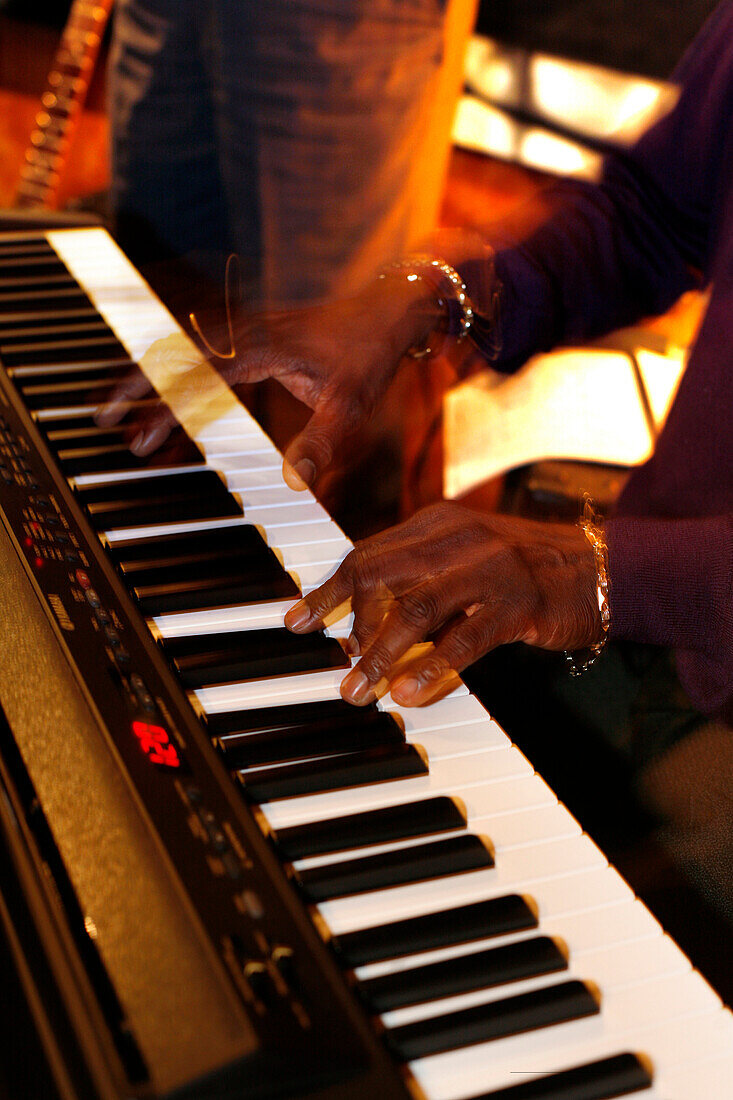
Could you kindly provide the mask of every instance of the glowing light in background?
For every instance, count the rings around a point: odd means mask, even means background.
[[[461,99],[454,124],[454,141],[459,145],[553,173],[595,178],[601,159],[582,145],[585,138],[609,140],[622,145],[633,143],[647,127],[674,107],[679,91],[672,85],[591,65],[507,47],[479,35],[469,41],[465,63],[467,94]],[[535,120],[530,124],[515,119],[507,111],[520,111]],[[543,122],[568,132],[562,137],[541,126]]]

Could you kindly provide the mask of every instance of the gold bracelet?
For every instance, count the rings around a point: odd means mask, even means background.
[[[600,655],[607,641],[611,618],[609,602],[608,548],[603,530],[603,520],[594,511],[591,497],[585,493],[583,513],[578,524],[593,549],[596,569],[596,587],[598,604],[601,620],[602,638],[588,647],[588,655],[583,659],[577,654],[565,651],[565,657],[569,665],[570,675],[576,677],[581,675],[593,665]]]

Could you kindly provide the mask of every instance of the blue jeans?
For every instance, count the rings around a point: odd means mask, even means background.
[[[263,301],[295,301],[356,290],[380,264],[403,254],[433,228],[447,156],[452,108],[460,86],[462,48],[472,24],[475,0],[264,0],[120,0],[116,9],[110,78],[113,177],[112,200],[123,242],[136,258],[236,252]]]

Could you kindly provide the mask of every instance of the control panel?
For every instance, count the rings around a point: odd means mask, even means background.
[[[364,1065],[365,1052],[336,997],[324,995],[323,960],[329,957],[268,843],[164,659],[75,502],[73,493],[54,466],[24,409],[16,409],[12,399],[0,407],[0,504],[4,521],[68,660],[69,668],[99,719],[102,750],[114,752],[151,825],[151,845],[162,844],[215,952],[260,1039],[257,1057],[263,1066],[280,1061],[282,1049],[289,1049],[299,1080],[347,1079]],[[251,1096],[269,1096],[266,1073],[258,1071],[263,1083]],[[332,959],[331,985],[339,986],[338,972]]]

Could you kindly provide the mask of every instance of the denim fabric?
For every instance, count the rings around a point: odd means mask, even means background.
[[[116,12],[110,76],[110,114],[113,132],[113,204],[125,244],[138,260],[158,254],[181,256],[197,251],[236,251],[268,300],[299,300],[356,288],[383,262],[401,254],[432,228],[448,149],[450,113],[445,111],[444,61],[448,9],[461,8],[458,33],[466,39],[475,0],[268,0],[265,4],[228,0],[120,0]],[[455,100],[460,80],[459,66],[450,81],[450,96]],[[461,57],[460,44],[451,43],[451,56]],[[446,115],[438,135],[434,116]]]

